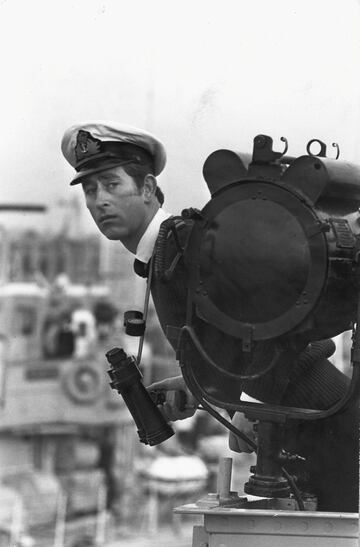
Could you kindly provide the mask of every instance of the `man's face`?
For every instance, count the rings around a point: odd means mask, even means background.
[[[100,231],[109,239],[122,241],[125,246],[131,250],[136,249],[137,244],[145,230],[149,220],[144,191],[138,189],[133,178],[126,173],[121,166],[88,176],[82,183],[87,207]]]

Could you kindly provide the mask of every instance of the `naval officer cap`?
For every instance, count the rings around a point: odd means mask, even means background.
[[[141,165],[146,164],[151,166],[153,175],[157,176],[163,169],[166,163],[166,153],[163,144],[151,134],[143,130],[130,126],[114,122],[100,121],[79,123],[70,127],[64,134],[61,145],[62,152],[65,158],[75,169],[77,173],[70,184],[74,185],[82,182],[83,177],[114,167],[132,163]]]

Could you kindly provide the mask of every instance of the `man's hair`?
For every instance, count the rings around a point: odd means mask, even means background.
[[[145,162],[140,164],[132,163],[127,164],[123,166],[124,171],[130,176],[134,179],[136,185],[139,191],[143,188],[144,184],[144,179],[146,175],[150,173],[150,174],[154,175],[154,170],[153,166],[151,162]],[[162,207],[164,201],[164,195],[161,189],[157,185],[155,193],[155,196]]]

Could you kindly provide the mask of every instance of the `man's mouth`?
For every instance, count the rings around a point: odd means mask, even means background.
[[[99,219],[99,224],[101,224],[105,223],[109,221],[113,221],[116,217],[116,215],[112,215],[106,214],[108,215],[102,215]]]

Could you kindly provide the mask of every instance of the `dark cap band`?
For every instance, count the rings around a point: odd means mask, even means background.
[[[69,185],[75,185],[83,182],[83,179],[88,176],[97,173],[113,168],[134,163],[132,160],[125,160],[113,158],[104,158],[97,161],[92,162],[88,167],[81,170],[77,173]]]
[[[79,131],[77,142],[75,149],[76,163],[75,168],[77,172],[89,167],[89,164],[93,164],[94,161],[103,160],[107,158],[115,158],[126,161],[130,161],[141,164],[144,163],[153,163],[151,155],[143,148],[132,144],[125,143],[121,143],[114,141],[101,141],[92,137],[90,133],[85,131]]]
[[[75,168],[78,173],[74,178],[70,184],[73,185],[80,183],[83,177],[114,167],[132,163],[140,165],[148,164],[153,172],[153,157],[144,149],[138,146],[131,144],[112,141],[101,141],[93,137],[89,132],[81,130],[78,133],[75,151],[76,163]]]

